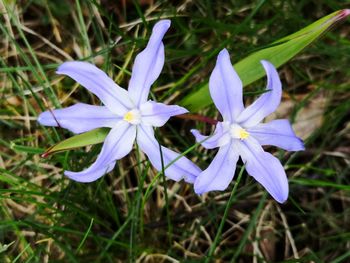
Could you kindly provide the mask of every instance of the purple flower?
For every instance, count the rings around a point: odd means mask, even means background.
[[[159,145],[154,136],[153,127],[163,126],[171,116],[186,113],[187,109],[174,105],[167,105],[149,100],[147,102],[150,87],[159,76],[164,64],[164,46],[162,42],[162,38],[170,26],[170,20],[164,20],[157,23],[154,27],[148,45],[135,59],[128,91],[120,87],[102,71],[90,63],[74,61],[64,63],[58,68],[57,73],[69,76],[93,93],[103,102],[104,106],[97,106],[79,103],[67,108],[44,112],[39,116],[38,120],[42,125],[63,127],[75,133],[80,133],[101,127],[107,127],[111,129],[105,140],[101,151],[95,162],[86,170],[79,172],[65,171],[65,175],[76,181],[83,182],[90,182],[96,180],[113,169],[117,160],[128,154],[132,149],[135,138],[139,147],[148,157],[157,170],[162,170],[161,154],[162,152],[164,167],[180,155],[162,145],[160,153]],[[166,168],[165,175],[177,182],[183,178],[188,182],[193,183],[196,176],[202,171],[184,156]]]
[[[209,81],[210,94],[216,106],[223,117],[223,122],[218,122],[215,132],[211,137],[203,136],[196,130],[191,130],[198,142],[205,140],[201,145],[208,149],[219,147],[218,152],[208,168],[198,175],[194,184],[195,193],[200,194],[214,190],[225,190],[233,178],[239,155],[245,164],[247,172],[263,185],[276,201],[282,203],[288,198],[288,180],[280,161],[272,155],[263,150],[262,145],[273,145],[291,151],[303,150],[304,146],[302,140],[296,137],[288,120],[275,120],[268,123],[260,123],[265,117],[275,111],[280,103],[282,91],[281,84],[277,71],[272,64],[266,61],[261,61],[267,75],[267,83],[266,92],[259,97],[253,104],[245,108],[243,103],[242,92],[242,82],[233,68],[227,50],[223,49],[218,56],[217,62]]]

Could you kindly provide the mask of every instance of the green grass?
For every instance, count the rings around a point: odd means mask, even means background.
[[[277,39],[297,31],[321,17],[339,9],[350,8],[342,1],[331,0],[313,1],[279,0],[275,1],[154,1],[153,5],[146,4],[153,1],[115,1],[48,1],[42,0],[22,1],[2,0],[0,6],[0,262],[205,262],[348,262],[350,258],[349,250],[350,230],[349,190],[350,172],[349,163],[350,61],[349,21],[339,25],[278,70],[284,87],[283,101],[278,112],[279,117],[289,118],[294,123],[297,134],[306,140],[306,151],[291,154],[269,146],[268,150],[278,156],[285,165],[290,185],[290,197],[285,204],[279,205],[245,172],[239,162],[234,181],[226,191],[199,196],[194,193],[192,185],[164,180],[162,173],[158,173],[137,149],[121,160],[113,171],[94,183],[82,184],[68,180],[63,174],[65,169],[82,170],[93,162],[101,147],[97,145],[55,154],[47,158],[39,157],[43,150],[73,135],[64,129],[43,127],[36,123],[36,117],[44,110],[70,106],[78,101],[98,105],[99,100],[72,80],[58,76],[54,71],[59,64],[70,59],[89,61],[103,69],[123,87],[127,87],[134,58],[145,46],[154,22],[162,18],[172,19],[172,25],[165,37],[166,61],[161,76],[153,86],[151,95],[159,101],[175,105],[188,94],[206,84],[214,66],[217,53],[226,46],[234,63]],[[195,127],[209,134],[213,126],[195,121],[174,118],[157,132],[159,142],[184,153],[204,169],[216,153],[196,145],[189,130]],[[265,84],[265,80],[259,80],[245,88],[246,102],[250,103]],[[217,111],[212,105],[199,113],[213,118],[219,118]]]

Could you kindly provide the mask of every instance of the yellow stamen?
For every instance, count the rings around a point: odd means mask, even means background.
[[[128,112],[124,115],[123,120],[129,122],[131,124],[136,125],[140,124],[141,120],[141,115],[139,110],[138,109],[134,109]]]
[[[134,118],[134,114],[130,111],[125,114],[123,119],[128,122],[131,122]]]
[[[235,123],[233,125],[232,123],[230,129],[230,133],[232,137],[232,138],[237,139],[243,140],[248,138],[249,136],[249,132],[248,132],[243,128],[239,125]]]
[[[241,140],[245,139],[249,137],[249,133],[244,129],[242,127],[239,131],[239,137]]]

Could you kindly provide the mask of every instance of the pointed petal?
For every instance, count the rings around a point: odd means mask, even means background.
[[[87,183],[95,181],[104,175],[112,171],[114,168],[116,164],[116,161],[114,161],[106,165],[101,165],[100,167],[96,167],[93,171],[89,173],[85,173],[85,175],[74,172],[69,171],[65,171],[64,174],[69,178],[72,180],[82,183]]]
[[[213,100],[216,106],[220,112],[223,117],[224,121],[234,122],[234,121],[242,111],[244,108],[242,96],[242,83],[239,77],[235,71],[230,61],[229,52],[224,48],[219,54],[217,60],[216,65],[210,77],[209,84],[210,93]]]
[[[252,137],[248,137],[248,138],[242,141],[238,141],[236,147],[242,158],[244,163],[246,163],[246,169],[249,175],[253,176],[270,194],[274,199],[280,203],[287,201],[289,189],[288,180],[285,172],[279,160],[270,154],[271,153],[264,152],[262,148],[256,140]]]
[[[64,63],[60,65],[56,73],[66,75],[70,77],[83,86],[98,97],[109,110],[116,114],[120,116],[124,115],[128,110],[134,107],[128,95],[127,91],[118,86],[107,74],[92,64],[86,62],[76,61],[70,61]]]
[[[273,145],[289,151],[297,151],[304,150],[305,148],[302,140],[296,136],[288,120],[284,119],[274,120],[268,123],[260,124],[246,130],[262,145]]]
[[[216,190],[221,191],[225,190],[233,179],[235,173],[236,165],[239,156],[232,147],[231,143],[221,147],[213,160],[206,170],[203,171],[197,178],[194,184],[194,189],[197,194],[201,194],[207,192]]]
[[[159,144],[154,136],[154,132],[152,127],[143,125],[139,125],[138,128],[137,138],[137,142],[140,148],[148,157],[153,166],[160,172],[162,168],[161,158],[161,154],[163,155],[164,168],[165,167],[177,158],[181,155],[161,145],[161,152],[160,151]],[[167,168],[165,170],[165,175],[169,178],[176,181],[183,179],[187,182],[193,183],[197,176],[201,171],[195,164],[185,157],[183,156],[173,163]]]
[[[75,133],[80,133],[89,131],[96,128],[105,127],[109,127],[111,128],[115,126],[121,118],[112,113],[107,107],[103,106],[96,106],[82,103],[78,103],[74,105],[63,109],[58,109],[50,111],[46,111],[40,114],[38,118],[38,122],[42,125],[48,126],[61,127],[69,130]]]
[[[145,49],[140,53],[136,57],[132,71],[132,75],[130,81],[128,91],[130,96],[134,103],[138,106],[147,101],[147,98],[149,93],[150,87],[153,83],[159,76],[164,64],[164,46],[162,40],[166,32],[170,26],[170,20],[162,20],[154,25],[150,39]]]
[[[145,124],[157,127],[161,127],[162,126],[168,121],[170,117],[189,112],[185,108],[175,105],[167,105],[162,103],[158,103],[153,101],[148,101],[145,103],[141,104],[140,109],[142,117],[142,122]]]
[[[214,131],[213,135],[209,136],[205,136],[199,133],[199,131],[195,129],[192,129],[191,132],[195,137],[196,138],[196,142],[200,142],[203,147],[207,149],[211,149],[223,146],[230,142],[230,135],[228,131],[224,128],[224,124],[222,122],[218,122]]]
[[[71,179],[80,182],[91,182],[96,180],[112,169],[113,169],[116,160],[120,159],[126,155],[131,151],[136,135],[136,126],[130,124],[124,121],[120,121],[110,132],[107,136],[103,145],[102,149],[95,162],[88,168],[80,172],[65,171],[65,175]]]
[[[266,72],[267,78],[267,83],[266,92],[259,97],[256,101],[245,109],[240,115],[236,121],[244,127],[251,127],[257,124],[262,121],[265,117],[274,112],[280,103],[282,94],[282,85],[277,71],[271,63],[267,61],[261,61],[262,64]]]

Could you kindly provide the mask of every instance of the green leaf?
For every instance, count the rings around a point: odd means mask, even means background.
[[[42,157],[46,157],[52,154],[59,152],[70,150],[72,149],[81,147],[94,144],[102,143],[109,132],[111,130],[108,128],[99,128],[88,132],[77,135],[74,136],[62,141],[47,149],[42,155]]]
[[[24,153],[35,154],[39,154],[43,153],[43,149],[42,148],[38,148],[29,146],[19,145],[11,141],[10,148],[18,152]]]
[[[291,179],[290,182],[296,183],[300,185],[302,185],[314,187],[324,187],[322,188],[329,187],[347,191],[350,191],[350,186],[348,185],[344,185],[326,181],[314,179],[300,178],[293,178],[295,179]]]
[[[339,10],[320,19],[308,26],[292,34],[278,40],[272,43],[268,46],[247,56],[247,57],[235,64],[234,67],[241,79],[244,86],[245,86],[259,79],[265,75],[263,68],[260,63],[261,60],[267,60],[274,64],[277,68],[288,61],[309,45],[333,26],[337,22],[344,19],[350,15],[350,9],[346,9],[344,10]],[[206,107],[212,104],[212,100],[209,93],[208,84],[204,85],[198,90],[190,94],[180,102],[180,104],[192,111],[197,111]]]

